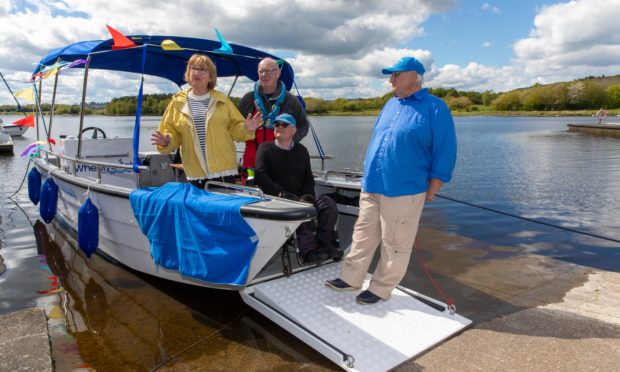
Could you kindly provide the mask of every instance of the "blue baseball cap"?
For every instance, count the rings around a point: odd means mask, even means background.
[[[296,122],[295,118],[291,115],[286,113],[284,113],[277,116],[274,121],[276,122],[280,121],[281,122],[286,123],[294,127],[296,127]]]
[[[382,74],[390,74],[394,72],[411,71],[415,71],[417,74],[422,75],[425,73],[425,69],[423,65],[420,61],[413,57],[404,57],[399,60],[392,66],[387,68],[382,69]]]

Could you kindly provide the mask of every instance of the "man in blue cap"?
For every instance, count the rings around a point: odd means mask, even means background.
[[[447,105],[439,98],[430,94],[426,88],[422,88],[422,77],[426,70],[420,61],[412,57],[404,57],[394,65],[382,70],[383,74],[390,74],[390,81],[394,95],[384,106],[378,118],[366,153],[359,206],[359,215],[353,233],[351,250],[344,258],[340,277],[326,282],[327,287],[340,291],[357,290],[361,288],[377,246],[381,246],[381,256],[368,287],[357,296],[356,301],[362,304],[370,304],[389,299],[392,291],[405,275],[417,232],[420,217],[425,201],[431,202],[443,183],[450,181],[456,160],[456,137],[453,119]]]
[[[264,142],[258,147],[256,158],[255,183],[267,194],[295,200],[299,200],[313,204],[317,210],[317,217],[316,238],[314,234],[315,228],[311,222],[304,222],[296,231],[299,252],[304,262],[310,264],[317,264],[329,258],[340,259],[344,253],[334,244],[335,240],[334,229],[338,216],[337,207],[334,200],[323,194],[316,199],[314,192],[315,184],[308,151],[304,145],[294,142],[294,137],[297,130],[295,117],[285,113],[277,116],[274,121],[274,141]]]

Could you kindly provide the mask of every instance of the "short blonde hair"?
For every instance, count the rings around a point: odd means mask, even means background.
[[[210,90],[214,89],[217,83],[217,73],[216,66],[213,62],[208,56],[201,54],[194,54],[188,61],[184,77],[186,82],[189,82],[190,72],[192,67],[194,66],[206,68],[209,73],[209,82],[207,87],[209,91]]]

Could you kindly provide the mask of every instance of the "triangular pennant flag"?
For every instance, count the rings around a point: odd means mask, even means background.
[[[16,97],[22,98],[29,101],[29,102],[33,103],[35,102],[33,89],[32,87],[28,87],[18,91],[13,95]]]
[[[79,59],[70,63],[67,67],[68,68],[72,68],[81,64],[86,64],[87,60],[83,59]]]
[[[174,50],[185,50],[181,47],[180,47],[177,43],[172,40],[169,39],[165,39],[161,44],[162,49],[169,51]]]
[[[216,27],[215,31],[218,38],[221,43],[221,47],[215,50],[212,51],[226,54],[230,54],[234,53],[232,48],[217,29]]]
[[[34,75],[33,77],[41,77],[41,79],[45,79],[51,76],[52,76],[58,72],[60,67],[58,66],[49,66],[52,68],[47,68],[43,70],[43,71],[39,73]]]
[[[115,50],[138,46],[136,44],[121,33],[115,29],[107,25],[106,26],[108,30],[112,36],[113,40],[113,44],[112,49]]]
[[[28,115],[30,116],[25,117],[14,122],[12,123],[19,126],[35,127],[34,126],[34,116],[32,115]]]
[[[60,68],[68,64],[69,62],[58,60],[55,64],[47,66],[44,67],[42,71],[47,71]]]

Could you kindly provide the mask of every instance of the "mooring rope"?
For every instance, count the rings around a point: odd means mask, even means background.
[[[26,170],[19,186],[15,192],[8,197],[10,199],[18,193],[21,189],[23,185],[25,180],[28,173],[28,170],[30,166],[32,159],[30,156],[27,166]]]
[[[507,216],[512,217],[530,222],[552,227],[571,232],[588,236],[605,240],[613,242],[620,243],[620,240],[596,234],[565,227],[542,221],[526,217],[521,216],[507,212],[502,211],[468,202],[459,200],[441,195],[437,194],[436,196],[444,199],[459,203],[481,209],[489,211]]]

